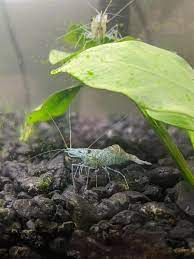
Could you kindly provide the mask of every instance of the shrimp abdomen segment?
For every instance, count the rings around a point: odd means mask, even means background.
[[[127,153],[125,153],[118,145],[114,145],[103,149],[88,149],[87,155],[85,156],[83,160],[84,164],[94,168],[96,168],[113,165],[119,165],[129,160],[128,157]]]

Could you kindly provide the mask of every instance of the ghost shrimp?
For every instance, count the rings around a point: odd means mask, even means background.
[[[151,163],[144,161],[140,159],[136,156],[128,153],[123,150],[119,145],[115,144],[115,145],[110,146],[103,149],[78,148],[68,148],[63,151],[67,152],[67,153],[69,157],[78,158],[81,160],[81,164],[72,164],[72,177],[74,188],[75,186],[75,176],[78,171],[78,167],[80,173],[84,167],[85,168],[87,169],[87,177],[86,190],[88,184],[89,174],[91,170],[95,170],[96,174],[98,172],[100,168],[103,168],[107,174],[110,181],[109,171],[111,171],[118,174],[122,176],[124,180],[127,187],[128,189],[129,187],[126,178],[122,173],[117,170],[111,168],[110,166],[115,165],[121,165],[127,162],[131,161],[141,165],[151,165]],[[74,173],[74,167],[77,167],[76,171]]]

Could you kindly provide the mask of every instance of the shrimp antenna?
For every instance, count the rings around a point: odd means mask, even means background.
[[[47,111],[46,111],[51,119],[53,123],[58,131],[63,141],[66,148],[68,148],[68,146],[62,133],[57,124],[50,113]]]
[[[108,20],[108,23],[114,19],[116,17],[125,9],[136,1],[137,0],[133,0],[129,2],[115,14],[112,18]]]
[[[97,9],[97,8],[92,5],[89,1],[87,1],[88,5],[94,10],[96,10],[94,11],[98,14],[100,14],[100,13]]]
[[[108,12],[107,14],[113,16],[115,16],[115,14],[113,13]],[[117,18],[118,17],[124,18],[126,16],[119,15],[116,15]]]
[[[112,0],[110,0],[110,1],[105,9],[103,13],[103,15],[105,15],[108,9],[112,3]]]
[[[58,150],[58,153],[64,151],[64,149],[54,149],[52,150],[47,151],[43,152],[42,152],[27,159],[24,161],[31,160],[42,155],[47,154],[54,152],[57,152]]]
[[[119,123],[127,118],[127,115],[124,115],[122,118],[115,122],[111,124],[105,132],[101,135],[93,142],[87,147],[90,148],[98,141],[107,134],[108,130],[109,130]]]
[[[81,23],[79,28],[78,26],[77,28],[66,33],[60,36],[58,36],[56,40],[60,40],[65,36],[67,36],[72,33],[80,29],[80,26],[82,28],[87,32],[89,31],[86,27],[90,25],[92,23],[86,23],[88,24],[83,24],[82,26]]]

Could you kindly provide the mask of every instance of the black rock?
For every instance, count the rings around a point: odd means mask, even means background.
[[[86,190],[84,193],[83,197],[91,203],[95,205],[96,204],[98,203],[99,199],[98,194],[97,193],[92,191],[93,190]]]
[[[23,230],[22,229],[21,236],[21,240],[30,246],[37,249],[44,248],[46,244],[45,245],[44,239],[43,237],[39,235],[36,231],[27,229]]]
[[[186,182],[184,181],[180,181],[176,186],[176,197],[177,195],[176,203],[178,207],[188,215],[194,219],[194,187]]]
[[[124,185],[117,181],[111,181],[106,185],[105,189],[106,193],[106,197],[109,197],[114,194],[118,192],[121,192],[126,190],[126,189],[125,185]]]
[[[122,225],[137,224],[143,224],[143,223],[145,220],[145,216],[143,216],[143,215],[139,213],[134,211],[133,211],[126,210],[122,211],[115,215],[110,221],[110,223],[114,224],[118,224],[122,226]]]
[[[54,193],[54,194],[51,199],[56,203],[54,204],[59,204],[64,207],[66,206],[66,200],[64,196],[58,193]]]
[[[8,252],[9,254],[8,249],[2,248],[0,248],[0,249],[0,258],[5,259],[9,259],[9,257]]]
[[[129,203],[129,199],[128,192],[121,192],[113,195],[108,199],[103,199],[101,203],[98,204],[96,213],[97,215],[98,220],[107,219],[112,217],[119,212],[125,209],[127,209]]]
[[[28,194],[27,193],[22,191],[23,192],[19,192],[17,196],[18,199],[31,199],[32,197]]]
[[[164,188],[172,187],[176,184],[180,177],[180,173],[179,170],[172,167],[157,167],[149,172],[150,178],[150,182],[153,184],[158,185]]]
[[[133,165],[133,164],[129,166],[124,170],[121,172],[125,174],[129,187],[130,190],[141,192],[145,191],[145,188],[148,183],[149,185],[149,178],[146,174],[146,172],[142,167],[138,165]]]
[[[39,177],[34,177],[36,176],[30,177],[26,177],[22,179],[18,179],[18,181],[20,185],[20,189],[25,192],[26,192],[31,195],[37,195],[43,193],[49,192],[52,181],[52,175],[42,175]]]
[[[143,192],[144,194],[145,195],[153,201],[160,201],[162,197],[162,192],[161,187],[160,187],[156,185],[148,185],[145,187],[145,191]]]
[[[67,239],[63,237],[58,237],[54,239],[49,242],[49,247],[51,250],[52,251],[57,255],[66,255],[66,253],[68,245]]]
[[[77,195],[74,195],[74,200],[71,200],[71,202],[74,202],[73,207],[74,205],[73,213],[72,211],[72,216],[73,220],[77,226],[78,227],[81,229],[86,230],[84,229],[89,229],[89,227],[93,224],[98,221],[98,217],[97,210],[96,206],[85,199],[81,196]]]
[[[145,195],[139,192],[133,191],[128,191],[124,193],[128,194],[127,195],[129,199],[129,202],[132,203],[140,202],[144,203],[150,201],[150,199]]]
[[[30,248],[26,246],[14,246],[9,249],[9,258],[12,259],[41,259],[41,256],[34,251]]]
[[[171,238],[179,239],[182,240],[182,239],[194,237],[194,225],[190,222],[186,220],[183,220],[179,221],[175,227],[170,231],[170,234],[169,232]]]
[[[9,208],[0,208],[0,222],[7,223],[9,223],[13,222],[13,221],[15,217],[15,213],[13,209]]]
[[[93,187],[91,190],[96,193],[97,193],[98,196],[100,200],[105,198],[109,198],[107,197],[111,196],[111,194],[109,195],[107,195],[107,190],[105,185],[105,187],[103,186],[99,186],[97,187]]]
[[[2,176],[7,177],[13,180],[17,180],[19,178],[23,178],[27,176],[27,172],[28,170],[26,164],[22,163],[18,163],[14,161],[8,161],[3,164],[2,172]]]
[[[57,222],[65,222],[69,220],[70,220],[70,215],[68,211],[64,209],[61,205],[56,205],[56,208],[55,213],[53,217],[53,219]]]
[[[46,219],[51,218],[54,216],[55,210],[55,206],[53,201],[47,198],[45,198],[42,196],[36,196],[32,199],[19,199],[17,200],[13,203],[13,207],[18,215],[24,219],[30,219],[35,218]]]
[[[177,212],[166,206],[164,203],[160,202],[147,202],[149,203],[145,203],[141,208],[141,211],[145,213],[146,215],[150,217],[150,219],[157,220],[162,220],[160,219],[167,220],[169,224],[175,224],[177,220],[176,215]]]

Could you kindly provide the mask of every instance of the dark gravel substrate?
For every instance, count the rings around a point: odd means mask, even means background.
[[[88,189],[84,191],[86,180],[83,176],[76,179],[77,192],[74,194],[71,181],[71,160],[63,154],[54,155],[50,153],[31,159],[30,158],[38,153],[56,148],[62,148],[63,144],[58,133],[52,124],[42,123],[36,131],[30,144],[19,143],[18,136],[19,119],[14,114],[3,114],[0,119],[1,123],[0,138],[0,258],[10,259],[30,258],[34,259],[95,258],[155,258],[194,258],[194,188],[183,181],[179,172],[174,163],[165,151],[159,140],[144,120],[136,120],[132,118],[127,118],[108,131],[102,139],[93,146],[101,148],[117,143],[128,152],[136,155],[145,160],[152,162],[152,166],[140,166],[133,163],[129,163],[116,169],[123,173],[127,179],[130,189],[126,190],[123,180],[120,176],[111,174],[111,182],[109,182],[106,174],[100,169],[97,188],[95,175],[91,174]],[[106,129],[113,122],[96,119],[79,119],[74,115],[72,118],[73,138],[74,147],[86,147]],[[194,171],[194,153],[185,135],[174,128],[169,129]],[[60,128],[64,131],[64,120],[60,120]]]

